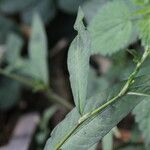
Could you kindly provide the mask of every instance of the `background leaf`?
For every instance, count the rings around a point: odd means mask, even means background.
[[[42,19],[44,23],[48,23],[50,20],[54,18],[56,11],[53,0],[43,0],[41,1],[42,0],[38,1],[34,6],[31,5],[28,9],[23,11],[22,13],[22,17],[21,17],[23,21],[24,22],[28,24],[30,24],[32,20],[33,15],[36,11],[39,14]]]
[[[16,105],[18,101],[20,96],[20,87],[21,87],[19,83],[15,81],[11,80],[7,78],[3,78],[1,79],[0,90],[0,109],[3,110],[9,109],[15,105],[15,103]]]
[[[110,55],[124,48],[134,41],[136,40],[137,36],[136,26],[133,27],[133,23],[131,15],[131,11],[127,4],[122,0],[120,1],[115,1],[107,3],[97,14],[93,19],[89,26],[89,29],[93,40],[92,45],[93,52],[91,53],[100,53],[104,55]]]
[[[150,144],[150,133],[149,135],[150,129],[150,97],[148,98],[146,99],[148,100],[143,101],[139,104],[138,105],[134,110],[133,112],[134,116],[135,114],[136,122],[138,122],[139,127],[142,132],[144,139],[146,147],[149,148]]]
[[[35,79],[39,79],[40,80],[46,85],[48,85],[49,82],[47,60],[47,55],[48,57],[47,50],[48,50],[47,45],[46,33],[45,33],[43,24],[39,16],[38,15],[34,15],[32,26],[32,31],[31,38],[29,42],[29,63],[27,63],[27,67],[26,70],[30,75],[31,73],[31,77],[35,77]]]
[[[58,7],[64,11],[71,13],[76,13],[77,12],[80,5],[85,1],[87,0],[58,0]]]
[[[20,58],[21,53],[21,49],[23,45],[23,42],[22,37],[21,39],[18,35],[11,33],[13,34],[9,34],[6,42],[6,59],[8,62],[9,63],[12,65],[16,63],[15,62]]]

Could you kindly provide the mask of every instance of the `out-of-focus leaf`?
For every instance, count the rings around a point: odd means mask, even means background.
[[[5,110],[10,108],[16,104],[17,104],[18,101],[20,96],[20,87],[21,87],[19,83],[10,79],[6,78],[2,78],[0,84],[0,108],[1,110]]]
[[[98,11],[98,12],[92,20],[89,26],[89,30],[91,34],[93,40],[92,45],[93,52],[91,53],[100,53],[104,55],[110,55],[124,48],[137,39],[137,29],[135,25],[133,27],[133,23],[134,23],[131,16],[131,10],[128,6],[125,1],[121,0],[120,1],[116,1],[110,2],[103,6],[103,8]]]
[[[25,65],[22,69],[22,72],[32,77],[33,79],[42,81],[45,85],[48,85],[49,81],[48,72],[47,55],[48,57],[47,50],[48,50],[47,45],[46,33],[45,32],[44,27],[40,18],[37,14],[35,14],[33,19],[32,28],[32,32],[31,37],[29,43],[29,60],[25,62],[27,63]]]
[[[112,0],[88,0],[86,1],[82,4],[82,8],[84,12],[85,16],[86,19],[88,23],[92,20],[97,13],[102,7],[104,4]]]
[[[11,13],[9,14],[14,13],[16,13],[23,10],[27,7],[30,7],[28,6],[33,5],[37,3],[38,2],[40,1],[38,0],[1,0],[0,5],[0,10],[5,13]]]
[[[36,2],[34,6],[31,5],[28,9],[23,11],[22,14],[22,19],[25,23],[30,24],[32,20],[33,15],[36,11],[39,14],[42,19],[44,23],[48,23],[51,19],[53,19],[54,16],[56,11],[53,0],[41,0],[37,2],[37,4]]]
[[[107,88],[108,88],[109,84],[107,79],[104,77],[99,77],[96,73],[95,71],[90,68],[89,75],[88,74],[88,79],[87,94],[87,98],[89,98],[94,95]]]
[[[75,103],[77,108],[80,113],[82,113],[86,103],[87,89],[88,80],[89,66],[89,62],[91,46],[91,40],[88,31],[86,30],[84,25],[83,22],[84,15],[81,9],[79,9],[79,11],[76,22],[74,27],[78,32],[78,34],[71,44],[68,54],[68,69],[69,69],[71,85]]]
[[[148,16],[141,20],[139,23],[140,37],[142,41],[143,46],[149,46],[150,48],[150,15],[148,15]]]
[[[13,34],[9,34],[6,42],[6,59],[8,62],[9,63],[12,65],[20,58],[21,51],[22,45],[23,47],[23,42],[22,37],[21,39],[18,35],[11,33]]]
[[[0,44],[4,44],[6,40],[8,34],[10,34],[10,32],[17,31],[17,27],[15,23],[8,19],[4,17],[0,16]]]
[[[140,5],[148,4],[150,1],[148,0],[133,0],[134,3]]]
[[[56,106],[51,106],[51,107],[45,110],[41,119],[39,126],[39,131],[36,136],[36,141],[37,139],[38,144],[43,144],[47,137],[50,131],[49,128],[49,122],[51,118],[57,110],[59,108]]]
[[[102,146],[103,150],[113,150],[113,136],[112,132],[113,134],[112,129],[107,135],[106,134],[102,140]]]
[[[66,141],[61,145],[61,150],[66,150],[71,148],[71,150],[75,150],[79,149],[86,150],[103,138],[120,120],[124,117],[141,101],[145,99],[145,97],[143,96],[127,95],[120,99],[115,103],[113,105],[109,106],[104,110],[95,116],[95,117],[91,118],[83,123],[82,124]],[[76,125],[80,117],[79,112],[78,114],[76,108],[67,115],[67,116],[53,131],[51,135],[51,137],[47,142],[46,146],[44,150],[55,150],[56,148],[60,143],[66,136]],[[95,106],[96,100],[101,102],[99,103],[103,104],[101,103],[105,101],[105,102],[109,99],[113,97],[120,91],[120,89],[124,83],[122,83],[117,86],[105,91],[101,92],[102,95],[100,95],[95,99],[90,99],[94,102],[89,104],[89,100],[87,104],[91,107],[88,107],[88,112],[96,108],[101,105],[96,105]],[[150,94],[150,77],[148,76],[144,76],[142,77],[136,78],[135,82],[132,86],[131,90],[136,90],[136,92],[148,92],[146,93]],[[145,86],[149,88],[145,91],[144,90]]]
[[[87,0],[58,0],[58,7],[63,10],[69,13],[76,13],[80,5],[85,1]]]
[[[126,146],[122,148],[117,149],[120,150],[145,150],[144,147],[144,146],[139,145],[141,146],[137,145],[132,145],[134,146],[130,145],[132,146],[128,145],[130,146]]]
[[[148,99],[147,97],[147,100],[143,101],[135,108],[133,112],[135,115],[136,120],[138,123],[139,127],[142,132],[144,138],[145,144],[147,148],[147,150],[150,146],[150,133],[149,135],[150,129],[150,95]]]

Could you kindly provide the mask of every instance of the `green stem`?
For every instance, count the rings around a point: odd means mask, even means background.
[[[60,150],[61,146],[69,139],[82,124],[88,120],[95,116],[99,113],[103,111],[104,109],[113,104],[120,98],[126,95],[128,91],[130,86],[131,86],[131,83],[132,85],[137,74],[138,73],[141,66],[148,56],[150,52],[150,49],[148,48],[147,47],[141,59],[137,64],[134,70],[129,77],[127,81],[123,87],[118,94],[119,95],[117,95],[108,101],[104,104],[93,111],[88,113],[84,115],[79,119],[77,124],[64,138],[61,142],[59,142],[55,149],[58,150]]]
[[[52,101],[55,103],[57,103],[63,106],[69,110],[71,110],[73,107],[74,106],[67,101],[53,92],[52,91],[48,89],[46,92],[47,97]]]
[[[26,86],[31,87],[29,88],[33,88],[33,81],[32,81],[29,79],[23,77],[16,74],[12,74],[11,72],[11,74],[0,68],[0,74],[12,79],[17,81],[25,85]]]
[[[28,79],[19,75],[6,72],[6,71],[0,68],[0,74],[1,74],[7,77],[17,81],[32,89],[36,88],[35,87],[34,81],[30,79]],[[57,103],[62,106],[63,106],[69,110],[71,110],[73,107],[70,103],[56,94],[49,89],[47,90],[45,91],[47,92],[43,91],[47,94],[46,95],[48,98],[49,99],[55,103]]]

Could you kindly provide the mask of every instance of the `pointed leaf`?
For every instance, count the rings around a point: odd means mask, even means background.
[[[91,49],[90,44],[90,37],[88,31],[86,30],[82,21],[84,16],[80,8],[79,11],[76,22],[74,28],[78,31],[78,35],[76,37],[73,41],[69,49],[68,58],[68,69],[69,69],[71,85],[75,103],[80,113],[82,113],[86,102],[87,88],[87,84],[89,68],[89,64],[90,50]]]
[[[47,42],[46,35],[43,24],[39,16],[38,15],[34,15],[33,20],[32,27],[32,31],[31,38],[29,42],[29,54],[30,60],[29,64],[31,68],[30,72],[32,70],[33,70],[32,75],[38,79],[42,81],[47,85],[49,81],[48,76],[47,55],[48,57],[47,50],[48,50],[47,46]]]

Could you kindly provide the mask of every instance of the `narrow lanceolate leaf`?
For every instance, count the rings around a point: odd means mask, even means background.
[[[101,112],[90,118],[84,122],[76,128],[75,128],[78,123],[80,116],[77,112],[76,108],[70,113],[69,114],[54,130],[51,135],[51,137],[47,142],[46,146],[44,150],[70,150],[68,149],[75,150],[79,149],[83,150],[87,150],[88,149],[100,140],[124,117],[140,102],[145,98],[144,96],[128,95],[127,95],[117,100],[119,101],[109,106]],[[136,92],[147,92],[148,94],[150,91],[150,81],[150,77],[146,76],[145,76],[134,79],[136,84],[133,84],[131,90],[137,89],[136,90]],[[120,90],[120,89],[124,83],[119,84],[119,85],[109,89],[102,92],[101,93],[102,95],[97,97],[97,101],[98,101],[102,102],[101,98],[105,102],[107,101],[116,95]],[[93,105],[91,101],[90,100],[90,105],[91,109],[94,109],[100,106],[95,105],[95,101],[93,99]],[[146,91],[144,91],[144,86],[148,87]],[[142,86],[142,91],[140,91]],[[138,81],[140,81],[139,83],[138,85]]]
[[[80,113],[82,113],[86,102],[87,88],[87,82],[88,78],[89,66],[90,49],[90,39],[88,31],[86,30],[82,21],[84,16],[80,8],[79,11],[76,22],[74,28],[78,31],[78,35],[76,37],[73,41],[69,49],[68,58],[68,69],[69,69],[71,85],[75,103]]]
[[[137,36],[136,26],[134,25],[133,27],[133,24],[131,12],[131,7],[129,7],[125,1],[121,0],[120,1],[116,0],[118,1],[109,2],[103,6],[104,7],[100,9],[96,15],[92,20],[89,26],[89,29],[93,40],[92,43],[92,47],[93,53],[100,53],[104,55],[111,55],[111,54],[120,50],[124,48],[134,41],[136,40]]]
[[[143,46],[149,46],[150,48],[150,13],[149,15],[144,18],[144,19],[139,22],[140,37],[142,41]]]
[[[36,78],[40,80],[47,85],[48,83],[48,74],[47,57],[47,42],[46,35],[45,33],[43,24],[39,16],[37,14],[33,16],[32,31],[31,38],[29,42],[29,49],[30,65],[29,63],[31,70],[30,68],[30,73]]]

